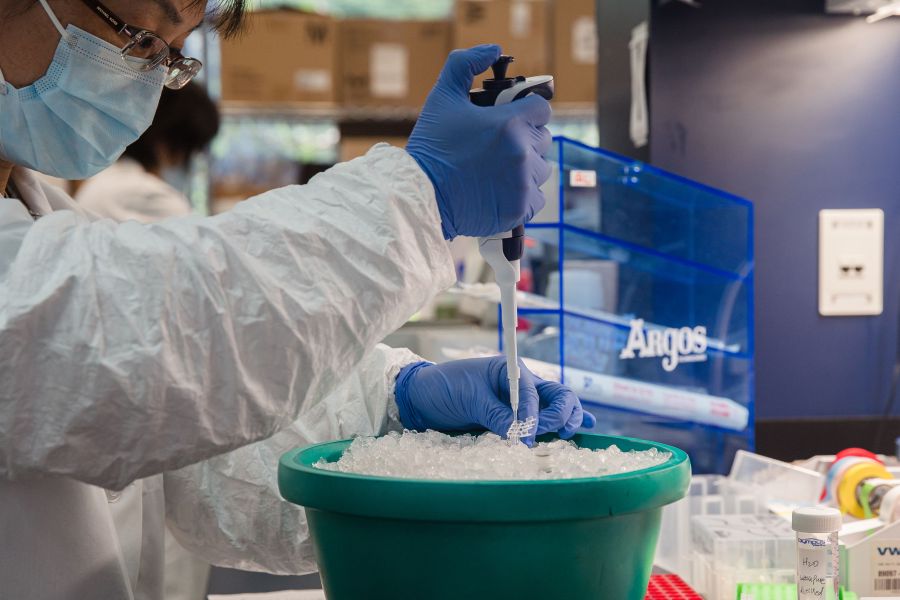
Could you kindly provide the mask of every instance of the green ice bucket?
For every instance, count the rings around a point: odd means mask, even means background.
[[[573,440],[580,447],[596,449],[617,445],[623,451],[655,448],[672,454],[665,464],[628,473],[587,478],[532,481],[435,481],[354,475],[313,468],[317,460],[336,461],[350,444],[349,440],[319,444],[290,451],[281,458],[278,472],[280,492],[288,501],[305,507],[325,592],[329,600],[454,600],[489,599],[642,600],[647,589],[659,532],[662,507],[685,496],[691,476],[689,459],[683,451],[663,444],[631,438],[578,433]]]

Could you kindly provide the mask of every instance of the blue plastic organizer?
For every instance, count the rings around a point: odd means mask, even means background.
[[[581,395],[586,407],[599,418],[596,432],[644,438],[674,445],[689,452],[695,472],[727,472],[737,449],[753,448],[753,214],[750,202],[623,157],[564,138],[556,138],[559,188],[558,206],[549,206],[526,228],[529,239],[523,271],[545,303],[540,308],[520,306],[519,346],[521,355],[552,366]]]

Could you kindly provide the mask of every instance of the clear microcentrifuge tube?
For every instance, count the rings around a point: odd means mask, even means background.
[[[807,507],[794,510],[792,517],[792,527],[796,533],[797,545],[797,600],[838,600],[840,583],[838,536],[842,523],[841,513],[837,509],[825,507]]]
[[[538,470],[544,473],[551,473],[553,469],[550,464],[551,451],[548,447],[539,445],[534,448],[533,451],[537,464]]]

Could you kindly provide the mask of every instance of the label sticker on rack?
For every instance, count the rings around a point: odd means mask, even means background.
[[[876,594],[881,595],[886,592],[900,595],[900,539],[880,540],[873,544],[871,573],[873,578],[873,590]]]
[[[577,19],[572,23],[571,38],[572,45],[571,48],[572,60],[577,64],[596,64],[598,53],[598,43],[596,22],[593,16],[585,16]]]
[[[402,98],[408,93],[409,85],[409,50],[401,44],[387,43],[381,43],[372,45],[370,52],[370,90],[373,96],[379,98]]]
[[[299,69],[294,72],[294,88],[301,91],[316,92],[328,92],[331,88],[332,84],[331,71],[322,69]]]
[[[597,188],[597,176],[596,171],[590,170],[570,170],[569,185],[573,188]]]
[[[516,1],[511,4],[510,9],[510,23],[509,30],[512,37],[519,39],[527,39],[532,32],[532,2],[525,0],[523,1]]]

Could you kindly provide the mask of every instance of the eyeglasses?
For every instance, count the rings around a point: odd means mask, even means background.
[[[161,65],[168,67],[168,73],[164,83],[167,88],[178,90],[184,87],[198,74],[203,64],[197,59],[185,57],[178,50],[171,48],[167,42],[155,33],[148,30],[137,28],[127,24],[99,1],[82,0],[88,7],[107,22],[118,34],[130,39],[121,52],[123,57],[131,68],[140,71],[150,71]]]

